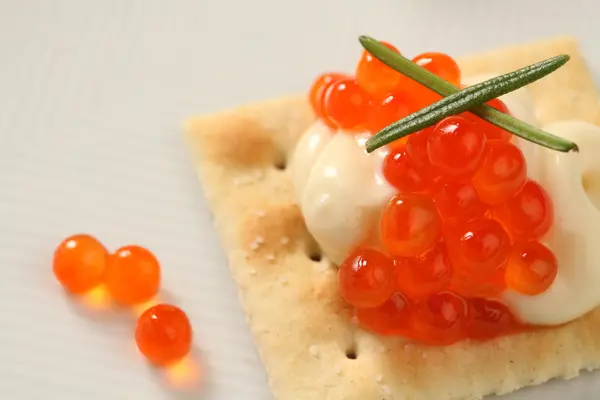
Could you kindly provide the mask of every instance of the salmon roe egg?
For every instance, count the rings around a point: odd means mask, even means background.
[[[518,243],[514,245],[507,264],[506,273],[506,278],[507,286],[520,293],[527,295],[537,295],[546,291],[553,282],[557,274],[558,266],[557,259],[552,251],[542,244],[536,241],[531,241],[523,243]]]
[[[395,279],[394,261],[382,253],[376,250],[368,248],[363,248],[355,251],[341,264],[338,273],[339,286],[342,297],[350,304],[359,308],[375,307],[384,303],[391,295],[394,291]]]
[[[478,169],[472,180],[481,200],[488,204],[498,204],[504,202],[514,196],[524,185],[527,179],[527,170],[526,161],[522,152],[518,147],[510,143],[500,143],[490,144],[486,150],[482,164]]]
[[[412,257],[417,256],[432,248],[440,235],[441,229],[441,221],[431,198],[427,196],[415,194],[403,194],[394,196],[384,209],[381,221],[381,236],[383,244],[392,254],[402,257]]]
[[[403,75],[384,64],[367,51],[364,50],[356,69],[356,78],[359,85],[372,95],[384,95],[396,89],[404,77]],[[389,43],[382,42],[380,43],[397,53],[399,53],[398,49]]]
[[[336,81],[329,85],[326,91],[324,101],[324,116],[340,128],[349,130],[361,128],[365,123],[370,107],[370,97],[366,91],[360,87],[354,79],[348,78]]]
[[[410,329],[409,322],[410,324],[411,307],[406,297],[400,293],[394,293],[385,303],[378,307],[370,308],[360,308],[356,310],[356,316],[361,326],[367,329],[382,335],[397,335],[408,336]]]
[[[443,292],[432,295],[420,305],[413,316],[411,325],[413,333],[416,339],[426,344],[433,345],[448,345],[457,342],[463,338],[463,331],[467,316],[467,303],[463,298],[452,292]]]
[[[428,191],[432,187],[432,182],[421,175],[411,162],[403,148],[394,148],[388,153],[384,159],[382,167],[383,175],[390,184],[398,189],[402,193],[419,193]]]
[[[326,119],[323,110],[323,104],[325,92],[328,86],[334,82],[342,79],[347,77],[347,75],[341,73],[335,72],[329,72],[322,74],[316,78],[311,87],[309,93],[309,100],[312,107],[317,117],[322,119]]]
[[[446,54],[438,52],[426,52],[414,57],[412,61],[423,68],[458,87],[460,85],[461,75],[459,67],[455,60],[453,58]]]
[[[440,291],[449,285],[453,273],[453,269],[445,247],[442,243],[436,243],[434,247],[421,256],[409,258],[398,258],[395,260],[396,264],[396,289],[412,298],[424,297]]]
[[[488,276],[492,275],[500,269],[503,269],[510,252],[511,245],[509,236],[500,223],[494,220],[485,218],[481,218],[466,223],[448,233],[448,246],[453,264],[469,273],[484,276]]]
[[[488,210],[488,206],[481,201],[475,189],[471,183],[467,182],[451,181],[453,182],[447,182],[439,186],[434,196],[434,200],[439,213],[442,219],[445,224],[454,225],[463,222],[467,222],[471,220],[485,216]]]
[[[159,304],[149,308],[141,314],[138,319],[135,331],[135,338],[137,346],[141,353],[152,363],[156,365],[163,366],[177,362],[188,354],[191,348],[193,332],[190,322],[186,314],[180,308],[166,304]]]
[[[370,107],[367,122],[367,128],[371,133],[376,133],[387,126],[405,117],[418,110],[417,106],[409,93],[400,91],[398,91],[387,95],[382,99],[373,103],[372,107]]]
[[[537,183],[529,179],[517,195],[494,209],[494,216],[499,219],[514,240],[531,240],[541,238],[550,228],[554,218],[553,204],[549,196],[543,188]]]
[[[133,245],[129,245],[120,248],[110,255],[108,264],[105,273],[105,282],[108,290],[115,301],[123,305],[133,305],[141,303],[151,299],[158,291],[160,284],[160,266],[158,261],[154,255],[148,250],[142,247]]]
[[[486,121],[480,119],[478,122],[481,122],[482,126],[488,140],[493,141],[510,142],[512,138],[512,134],[509,132]],[[486,103],[488,105],[496,109],[501,112],[506,114],[510,114],[508,107],[500,99],[496,98]]]
[[[468,338],[476,340],[483,341],[508,334],[517,326],[517,323],[507,307],[498,301],[482,298],[473,298],[468,300],[469,306],[469,316],[466,329]]]
[[[439,176],[438,171],[434,168],[429,159],[427,147],[429,138],[433,129],[434,128],[430,127],[412,134],[408,136],[408,139],[406,145],[406,153],[418,172],[422,176],[427,178],[432,182],[436,181]]]
[[[432,165],[437,168],[443,176],[455,178],[454,177],[469,175],[474,172],[478,165],[486,144],[486,138],[482,131],[477,128],[476,124],[465,118],[458,116],[452,116],[444,119],[437,124],[429,136],[427,147],[429,159]]]
[[[72,293],[77,294],[83,293],[97,286],[101,281],[107,263],[108,253],[104,246],[95,238],[89,235],[83,234],[77,234],[64,239],[55,250],[53,258],[53,270],[56,278],[66,290]]]

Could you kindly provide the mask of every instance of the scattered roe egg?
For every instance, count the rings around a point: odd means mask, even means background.
[[[384,64],[373,56],[372,54],[365,50],[362,55],[356,69],[356,78],[359,85],[372,95],[377,95],[382,96],[396,89],[405,77],[401,74]],[[395,52],[399,53],[398,49],[386,42],[380,42],[384,45]]]
[[[135,305],[150,300],[158,291],[160,284],[160,266],[158,261],[154,255],[148,250],[142,247],[133,245],[129,245],[120,248],[110,255],[105,274],[105,283],[109,292],[115,301],[123,305]]]
[[[135,340],[138,348],[143,355],[152,363],[156,365],[163,366],[175,363],[188,354],[191,348],[193,332],[190,322],[187,316],[180,308],[166,304],[159,304],[149,308],[141,314],[137,321],[135,332]]]
[[[439,186],[434,196],[435,204],[441,217],[445,224],[451,225],[455,225],[462,222],[467,222],[471,220],[485,216],[488,210],[488,206],[481,201],[473,185],[468,182],[451,181]]]
[[[393,293],[385,303],[380,306],[371,308],[360,308],[356,310],[356,316],[361,326],[382,335],[396,335],[409,336],[410,328],[409,324],[411,312],[411,307],[406,297],[401,293]]]
[[[83,234],[79,234],[68,237],[59,244],[55,250],[53,260],[53,270],[57,279],[66,290],[75,294],[80,294],[86,292],[101,283],[108,259],[108,253],[104,246],[95,238],[89,235]]]
[[[392,149],[385,157],[382,167],[383,175],[390,184],[398,189],[402,193],[419,193],[428,191],[432,185],[431,181],[422,176],[411,162],[403,147],[398,147]]]
[[[469,175],[473,173],[477,167],[484,150],[486,142],[485,135],[477,128],[476,124],[465,118],[458,116],[452,116],[444,119],[438,123],[430,134],[428,139],[427,148],[429,160],[433,166],[437,168],[443,176],[454,178],[460,176]]]
[[[454,343],[463,338],[463,331],[467,316],[467,302],[460,296],[451,292],[441,292],[431,296],[419,306],[412,319],[412,328],[414,336],[420,341],[426,344],[433,345],[448,345]]]
[[[531,241],[523,243],[518,243],[514,245],[507,264],[506,273],[506,278],[507,286],[520,293],[528,295],[536,295],[545,292],[553,282],[557,274],[558,267],[557,259],[552,251],[542,244],[536,241]]]
[[[460,85],[461,77],[459,66],[453,58],[446,54],[438,52],[426,52],[414,57],[412,61],[423,68],[458,87]]]
[[[489,145],[484,154],[484,159],[472,180],[480,198],[487,204],[498,204],[504,202],[514,196],[522,188],[526,181],[527,177],[527,172],[526,161],[522,152],[518,147],[510,143],[504,143],[500,142]]]
[[[517,323],[507,307],[498,301],[482,298],[472,298],[468,300],[469,306],[468,310],[469,316],[466,329],[468,338],[476,340],[482,341],[505,335],[516,329]]]
[[[387,95],[373,103],[369,110],[367,122],[367,129],[374,134],[389,125],[405,117],[418,110],[418,107],[408,92],[397,91]]]
[[[364,126],[371,106],[370,102],[371,100],[367,92],[357,84],[355,80],[351,78],[347,78],[336,81],[329,85],[325,93],[324,102],[324,113],[326,118],[342,129],[352,130],[360,128]]]
[[[412,298],[424,297],[440,291],[448,286],[452,277],[453,269],[444,244],[438,243],[431,249],[421,256],[409,258],[398,258],[395,260],[396,264],[396,288],[403,293]]]
[[[367,248],[363,248],[355,251],[341,264],[338,273],[339,286],[342,297],[350,304],[359,308],[375,307],[380,305],[389,299],[394,290],[395,280],[395,272],[393,260],[377,250]]]
[[[412,257],[417,256],[432,248],[440,235],[441,229],[441,221],[431,197],[415,194],[401,194],[392,198],[383,211],[381,222],[381,235],[383,244],[392,254],[402,257]]]
[[[329,86],[339,80],[347,78],[349,77],[343,73],[335,72],[330,72],[322,74],[316,78],[311,87],[309,94],[309,100],[315,114],[319,118],[332,129],[336,128],[335,124],[328,119],[324,113],[324,104],[325,94]]]

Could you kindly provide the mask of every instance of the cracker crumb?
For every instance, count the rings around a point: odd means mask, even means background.
[[[254,268],[249,270],[249,274],[253,276],[257,274],[256,268],[255,270]]]
[[[267,213],[263,210],[257,210],[256,212],[255,210],[255,215],[260,218],[264,217],[266,214]]]
[[[274,254],[270,253],[268,254],[267,254],[265,258],[266,258],[267,261],[274,261],[276,257],[275,256]]]
[[[375,376],[375,380],[377,383],[381,383],[383,380],[383,376],[380,374],[379,374]]]
[[[251,250],[257,250],[260,246],[260,244],[258,242],[254,241],[252,242],[251,242],[249,246]]]
[[[387,352],[387,348],[383,345],[382,344],[379,348],[379,352],[381,353],[385,353]]]
[[[352,316],[350,320],[352,324],[358,325],[359,323],[358,317],[355,315],[353,316]]]
[[[285,245],[289,243],[290,242],[290,238],[287,236],[282,236],[280,239],[280,243],[283,245]]]
[[[264,244],[264,238],[262,236],[258,235],[257,237],[256,235],[255,242],[258,243],[260,246],[260,244]]]
[[[391,395],[392,391],[390,387],[387,385],[382,385],[382,387],[381,388],[383,393],[388,396]]]
[[[423,359],[426,359],[427,357],[427,353],[425,352],[423,352],[421,356],[422,356]]]
[[[404,346],[405,351],[411,351],[413,348],[414,347],[412,343],[406,343]]]
[[[341,367],[338,365],[334,365],[333,368],[334,373],[338,375],[341,375],[342,373]]]
[[[286,285],[290,282],[284,277],[283,276],[280,280],[280,281],[282,285]]]
[[[319,356],[319,354],[318,347],[316,345],[312,345],[309,347],[309,351],[310,355],[316,358],[320,357]]]

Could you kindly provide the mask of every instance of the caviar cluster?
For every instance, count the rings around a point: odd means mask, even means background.
[[[111,299],[121,306],[131,306],[142,305],[150,301],[157,295],[160,285],[160,264],[154,255],[147,249],[134,245],[124,246],[111,253],[94,237],[84,234],[69,236],[59,244],[54,252],[53,267],[55,277],[69,293],[81,295],[103,285],[110,295]],[[188,317],[180,308],[167,304],[157,304],[147,308],[138,318],[135,334],[136,343],[141,353],[152,363],[158,365],[169,365],[181,359],[190,351],[192,339],[192,329]]]
[[[380,234],[382,245],[377,248],[359,247],[340,265],[339,276],[340,291],[345,300],[355,308],[361,326],[384,335],[399,335],[431,345],[447,345],[464,339],[485,340],[525,329],[497,297],[507,288],[526,295],[539,295],[552,284],[557,272],[557,261],[552,251],[539,242],[553,223],[553,207],[550,198],[541,186],[528,178],[526,160],[518,147],[511,143],[512,135],[468,113],[443,119],[438,124],[390,144],[383,165],[384,177],[398,191],[382,212]],[[384,127],[440,99],[435,93],[384,65],[365,51],[358,64],[355,76],[336,73],[322,74],[313,84],[309,97],[316,115],[329,127],[349,133],[366,130],[375,133]],[[453,58],[441,53],[423,53],[412,61],[455,85],[460,86],[460,71]],[[487,103],[506,114],[509,110],[498,98]]]

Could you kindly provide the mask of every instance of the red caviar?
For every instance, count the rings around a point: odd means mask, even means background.
[[[396,71],[387,66],[377,59],[370,53],[364,50],[356,69],[356,78],[359,85],[365,90],[373,95],[381,96],[391,92],[398,87],[405,77]],[[394,46],[385,42],[381,42],[388,48],[398,53],[398,51]]]
[[[178,361],[184,357],[190,352],[193,334],[190,322],[186,314],[178,307],[166,304],[159,304],[149,308],[141,314],[138,319],[135,331],[135,340],[138,348],[143,355],[152,363],[161,366],[172,364]]]
[[[351,130],[363,127],[366,123],[367,116],[370,108],[370,97],[366,91],[358,85],[358,84],[353,78],[347,78],[335,81],[327,87],[324,99],[324,114],[326,118],[337,126],[342,129]]]
[[[506,273],[506,278],[507,286],[516,291],[528,295],[535,295],[540,294],[547,290],[553,282],[557,274],[558,264],[556,257],[551,250],[542,244],[536,241],[530,241],[525,243],[517,243],[513,248],[507,264]]]
[[[397,256],[406,257],[418,256],[431,249],[440,236],[441,230],[441,222],[434,204],[430,197],[414,194],[398,195],[391,199],[383,212],[381,228],[381,235],[383,243],[389,252]]]
[[[375,249],[366,248],[357,250],[341,264],[338,273],[341,295],[347,302],[357,307],[375,307],[381,305],[390,297],[394,290],[395,283],[394,278],[394,261]]]
[[[479,129],[478,131],[476,124],[465,118],[458,116],[453,116],[446,118],[437,124],[429,136],[427,146],[429,160],[434,167],[441,173],[443,177],[452,178],[471,175],[474,172],[478,165],[486,143],[486,137]]]
[[[160,284],[160,266],[158,261],[154,255],[148,250],[139,246],[132,245],[121,247],[112,254],[111,253],[104,277],[107,289],[115,301],[123,305],[135,305],[150,300],[158,291]]]
[[[330,85],[337,81],[349,77],[342,73],[334,72],[330,72],[319,75],[312,85],[309,94],[309,101],[317,117],[323,120],[334,129],[335,127],[329,120],[325,118],[324,109],[323,110],[324,104],[325,92]]]
[[[558,270],[558,263],[553,252],[539,242],[553,224],[553,207],[551,199],[541,186],[528,178],[526,160],[520,149],[511,143],[512,135],[468,112],[459,115],[447,117],[435,125],[388,144],[382,166],[383,177],[397,192],[381,210],[379,229],[380,243],[375,241],[373,248],[364,246],[354,250],[340,266],[338,279],[341,296],[351,305],[361,326],[382,335],[398,335],[430,345],[446,345],[465,339],[486,340],[524,330],[524,326],[499,299],[506,289],[533,296],[541,294],[552,285]],[[318,77],[311,88],[309,99],[317,117],[334,129],[375,133],[442,97],[432,91],[386,66],[367,52],[363,52],[354,76],[328,72]],[[445,53],[429,52],[413,57],[413,62],[454,85],[461,86],[461,72],[456,62]],[[511,113],[501,99],[493,99],[486,104],[504,113]],[[389,48],[397,52],[396,48],[386,43]]]
[[[78,294],[86,292],[101,283],[104,272],[107,264],[108,252],[104,246],[95,238],[89,235],[83,234],[77,234],[69,237],[63,240],[57,247],[54,253],[53,264],[54,275],[64,288],[71,293]]]

